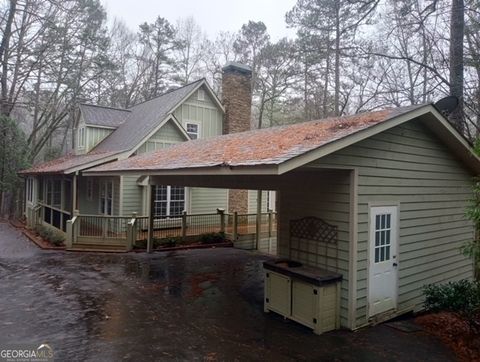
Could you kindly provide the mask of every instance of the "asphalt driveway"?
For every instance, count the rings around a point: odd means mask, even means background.
[[[25,239],[18,230],[5,223],[0,223],[0,345],[30,343],[49,343],[55,351],[55,360],[63,361],[176,360],[249,360],[396,361],[437,361],[454,360],[451,352],[438,341],[422,332],[407,333],[382,325],[355,332],[337,331],[317,336],[308,329],[273,314],[263,314],[263,298],[262,261],[268,257],[230,248],[147,254],[106,254],[42,251]]]

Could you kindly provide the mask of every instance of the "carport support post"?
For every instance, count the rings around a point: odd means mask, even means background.
[[[257,206],[256,225],[255,246],[254,250],[258,250],[260,239],[261,220],[262,214],[262,190],[258,190],[257,193]]]
[[[233,236],[233,240],[234,244],[237,240],[238,236],[238,213],[236,210],[233,214],[233,233],[232,231]]]
[[[225,233],[225,210],[222,208],[217,208],[217,213],[219,214],[220,218],[220,231],[221,233]]]
[[[182,240],[184,241],[186,239],[187,233],[187,211],[184,210],[182,213],[182,225],[181,223],[182,231]]]
[[[273,219],[272,221],[273,216],[273,212],[270,208],[268,211],[268,235],[270,239],[272,237],[272,233]]]
[[[152,251],[153,240],[154,224],[154,206],[155,202],[154,198],[155,192],[155,186],[151,185],[147,188],[147,199],[149,200],[148,217],[148,227],[147,248],[147,253],[151,253]]]

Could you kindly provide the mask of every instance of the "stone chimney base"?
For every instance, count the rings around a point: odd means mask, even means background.
[[[228,198],[229,212],[231,213],[236,212],[240,214],[248,214],[248,190],[230,189],[228,193]]]

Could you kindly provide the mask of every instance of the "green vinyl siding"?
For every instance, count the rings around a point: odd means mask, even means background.
[[[198,100],[197,91],[175,110],[174,115],[179,122],[186,128],[186,124],[190,121],[199,125],[200,131],[199,138],[208,138],[222,134],[223,130],[223,113],[209,96],[207,91],[205,91],[205,99],[202,101]]]
[[[348,286],[350,223],[350,171],[340,171],[328,170],[327,172],[318,174],[310,173],[307,178],[301,178],[298,184],[289,184],[281,188],[277,194],[280,210],[278,217],[278,255],[302,262],[308,265],[325,268],[325,254],[328,253],[328,269],[341,273],[343,277],[341,284],[340,309],[341,325],[348,328]],[[338,227],[338,260],[332,247],[327,253],[322,245],[319,249],[316,242],[305,240],[294,245],[295,251],[289,249],[292,244],[289,228],[292,220],[311,216],[319,218]]]
[[[86,127],[86,143],[87,147],[86,152],[90,151],[104,139],[114,131],[111,129],[95,127],[92,127],[88,126],[90,127]]]
[[[248,212],[249,214],[256,213],[257,211],[257,198],[258,194],[257,190],[248,190]],[[268,206],[268,191],[263,191],[262,194],[262,212],[267,212]]]
[[[137,151],[137,155],[138,154],[155,151],[155,150],[165,148],[178,143],[186,141],[185,136],[173,122],[172,120],[169,120],[154,134],[146,141],[144,143]]]
[[[138,175],[134,176],[122,176],[123,200],[122,215],[128,216],[135,212],[139,215],[143,215],[144,211],[143,198],[143,189],[144,187],[137,185]]]
[[[358,251],[357,326],[367,324],[368,244],[368,223],[369,203],[398,203],[400,216],[398,284],[398,310],[412,309],[419,310],[422,306],[422,289],[423,285],[473,277],[472,261],[460,254],[460,247],[467,241],[472,239],[474,231],[472,223],[465,218],[465,209],[471,196],[472,176],[452,154],[443,143],[416,119],[346,148],[313,163],[323,167],[344,166],[358,169]]]
[[[223,189],[203,188],[190,188],[190,213],[194,214],[211,213],[215,213],[217,208],[222,208],[227,210],[228,194],[228,190]]]

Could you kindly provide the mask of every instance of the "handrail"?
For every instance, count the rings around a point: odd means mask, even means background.
[[[251,213],[243,214],[237,213],[237,215],[238,217],[243,216],[257,216],[257,213]],[[270,212],[262,212],[261,215],[277,214],[277,212],[273,212],[274,211]]]
[[[120,219],[131,219],[131,216],[108,215],[98,214],[79,214],[78,217],[94,217],[99,218]],[[186,217],[214,216],[221,215],[217,213],[203,213],[201,214],[187,214]],[[155,219],[166,219],[164,220],[180,219],[182,218],[181,214],[180,216],[168,217],[154,216]],[[252,213],[248,214],[237,214],[238,217],[251,216],[256,216],[256,213]],[[150,216],[136,216],[135,219],[148,219]],[[261,215],[277,214],[277,212],[262,212]],[[233,216],[233,214],[224,213],[225,216]],[[49,207],[49,205],[43,205]]]
[[[83,217],[101,218],[116,219],[129,219],[132,217],[130,216],[125,216],[113,215],[109,215],[97,214],[99,215],[91,214],[79,214],[78,216],[82,218]]]
[[[71,216],[71,212],[46,204],[42,203],[43,202],[38,202],[38,206],[39,205],[43,207],[47,207],[51,209],[68,215]]]

